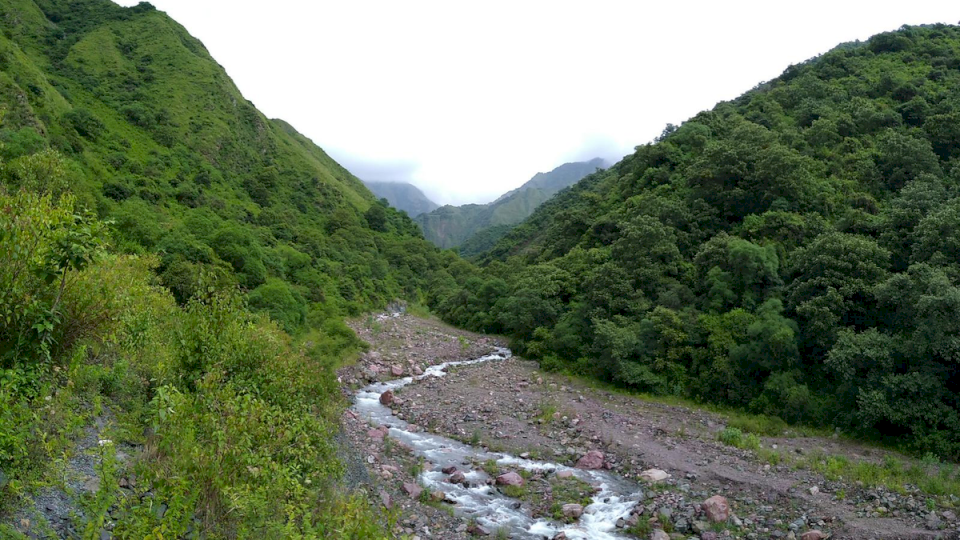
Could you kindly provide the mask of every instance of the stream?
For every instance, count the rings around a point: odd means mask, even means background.
[[[354,397],[354,411],[378,426],[388,426],[390,436],[413,449],[414,454],[433,464],[432,469],[421,473],[418,481],[428,491],[443,491],[448,501],[456,501],[455,510],[459,516],[475,520],[490,531],[505,530],[511,538],[547,540],[562,532],[570,539],[601,540],[623,538],[616,527],[617,518],[627,518],[630,511],[642,498],[642,491],[638,485],[609,472],[600,470],[582,470],[554,463],[525,459],[501,452],[488,452],[440,435],[410,431],[408,423],[394,415],[390,409],[379,402],[381,394],[389,390],[394,391],[426,377],[443,377],[447,368],[503,360],[512,356],[509,349],[501,348],[495,353],[472,360],[449,362],[428,367],[422,375],[371,384],[360,390]],[[517,500],[504,495],[494,486],[487,485],[488,474],[478,468],[465,472],[464,464],[485,462],[494,459],[498,465],[550,474],[560,471],[570,471],[573,475],[599,489],[576,523],[566,524],[530,516]],[[452,465],[464,471],[469,487],[448,482],[441,469]]]

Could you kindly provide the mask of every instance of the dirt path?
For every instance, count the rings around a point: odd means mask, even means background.
[[[592,450],[604,453],[604,466],[628,479],[637,479],[642,471],[657,468],[669,473],[669,480],[647,486],[644,499],[634,510],[644,524],[652,517],[653,531],[624,521],[620,534],[649,537],[659,526],[676,538],[812,538],[803,534],[817,529],[834,538],[958,538],[959,521],[951,508],[930,508],[927,498],[917,490],[893,492],[839,479],[829,480],[802,464],[818,456],[845,456],[849,461],[882,460],[884,452],[829,438],[796,437],[761,440],[767,461],[756,451],[739,449],[719,442],[717,435],[725,426],[725,418],[714,413],[652,402],[599,390],[562,376],[539,372],[536,364],[516,357],[505,361],[455,368],[444,377],[416,382],[399,392],[391,407],[399,417],[423,429],[494,451],[571,465]],[[346,388],[356,388],[371,380],[387,380],[421,372],[429,365],[481,356],[499,344],[495,340],[452,329],[436,322],[408,316],[358,321],[353,327],[374,349],[356,365],[340,373]],[[345,418],[348,435],[363,455],[376,495],[400,512],[398,531],[427,538],[463,538],[487,532],[457,517],[455,506],[424,496],[410,497],[420,471],[431,464],[415,462],[410,453],[349,412]],[[701,508],[702,501],[719,494],[729,501],[733,516],[721,523],[709,523]],[[531,480],[536,496],[518,499],[534,513],[548,511],[536,499],[554,495],[547,479]],[[779,463],[769,455],[785,456]]]

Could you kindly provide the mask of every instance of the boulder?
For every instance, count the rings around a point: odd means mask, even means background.
[[[379,494],[383,505],[385,508],[390,509],[392,508],[392,500],[389,494],[384,490],[380,490]]]
[[[453,484],[462,484],[466,481],[464,473],[460,471],[454,471],[454,473],[450,475],[448,481]]]
[[[474,536],[490,536],[490,531],[476,522],[473,522],[468,526],[467,531],[470,534]]]
[[[402,488],[404,492],[414,499],[418,499],[422,492],[422,488],[417,484],[408,482],[409,483],[403,483]]]
[[[716,495],[709,498],[702,503],[702,508],[708,520],[715,523],[728,521],[730,515],[730,508],[729,503],[725,497],[718,495]]]
[[[444,467],[441,469],[441,473],[449,475],[452,474],[458,470],[456,466],[450,465],[451,466]]]
[[[652,532],[650,536],[650,540],[671,540],[669,534],[660,529],[657,529]]]
[[[801,535],[801,540],[823,540],[829,537],[825,534],[819,530],[811,530],[806,532]]]
[[[583,511],[583,506],[575,503],[565,504],[562,507],[562,511],[563,515],[567,518],[574,519],[578,519],[582,515]]]
[[[578,460],[576,467],[582,469],[599,469],[603,468],[604,462],[604,454],[597,450],[590,450]]]
[[[568,470],[561,470],[556,473],[556,477],[560,479],[565,479],[572,478],[574,475],[572,471]]]
[[[379,399],[380,403],[386,406],[392,405],[394,399],[394,395],[391,390],[387,390],[382,393]]]
[[[518,474],[514,472],[508,472],[497,476],[496,481],[497,485],[516,486],[522,486],[524,482],[523,478]]]
[[[403,367],[397,364],[395,364],[391,366],[391,375],[396,377],[400,377],[404,375],[404,371]]]
[[[552,537],[552,540],[567,540],[568,537],[567,537],[565,533],[561,531]]]
[[[664,471],[659,469],[649,469],[644,471],[640,475],[640,479],[646,482],[651,483],[655,483],[663,481],[670,477],[670,475]]]

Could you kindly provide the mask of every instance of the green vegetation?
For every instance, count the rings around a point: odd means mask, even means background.
[[[62,489],[84,428],[106,421],[97,459],[101,490],[77,501],[87,516],[73,525],[87,537],[97,537],[109,509],[116,505],[116,538],[186,537],[189,528],[205,537],[383,538],[393,519],[341,485],[341,468],[333,438],[344,403],[335,383],[335,369],[364,348],[343,320],[401,297],[419,306],[437,302],[435,291],[450,291],[470,266],[426,242],[414,221],[378,201],[361,183],[283,120],[268,120],[248,102],[198,41],[148,3],[124,9],[107,0],[12,0],[0,6],[0,366],[0,518],[28,512],[40,488]],[[149,489],[152,497],[120,496],[119,477],[135,473],[137,496]],[[33,518],[34,532],[47,526]]]
[[[756,435],[751,433],[745,434],[738,428],[728,427],[722,430],[718,435],[718,440],[727,445],[743,449],[756,450],[760,450],[760,439]]]
[[[549,481],[551,487],[552,501],[549,511],[550,516],[555,520],[572,522],[576,520],[566,518],[563,514],[562,508],[564,504],[576,503],[586,507],[592,503],[592,498],[593,488],[587,483],[575,477],[561,478],[554,476]]]
[[[444,298],[437,311],[449,322],[512,337],[516,352],[541,360],[541,367],[592,377],[653,394],[687,397],[815,426],[837,426],[848,432],[951,458],[960,458],[960,403],[957,399],[958,326],[960,307],[960,130],[960,27],[938,25],[911,27],[842,46],[808,62],[788,68],[782,76],[676,126],[609,169],[593,174],[546,202],[483,257],[484,271],[466,278],[459,290]]]
[[[453,248],[461,246],[460,253],[466,257],[477,255],[490,248],[515,225],[531,215],[536,208],[555,194],[606,165],[602,159],[597,158],[587,162],[566,163],[547,173],[539,173],[519,188],[505,194],[493,202],[486,204],[470,204],[459,206],[445,206],[415,217],[416,222],[422,227],[425,238],[442,248]]]

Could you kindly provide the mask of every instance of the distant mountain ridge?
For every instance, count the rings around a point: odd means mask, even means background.
[[[415,217],[421,214],[433,211],[441,206],[431,200],[417,187],[409,183],[397,182],[364,181],[365,185],[379,198],[385,198],[394,208],[404,211],[411,217]]]
[[[491,203],[456,206],[447,205],[417,216],[415,220],[422,228],[426,239],[443,248],[461,247],[461,252],[466,256],[477,254],[490,247],[512,227],[530,216],[537,207],[563,189],[569,187],[588,175],[607,166],[606,162],[599,157],[589,161],[566,163],[546,173],[538,173],[523,185],[503,195]]]

